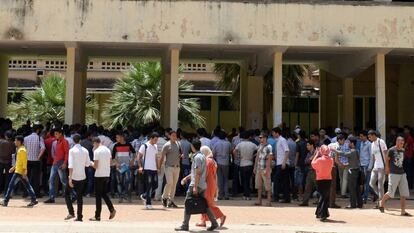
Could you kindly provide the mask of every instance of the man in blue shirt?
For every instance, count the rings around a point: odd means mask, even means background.
[[[368,135],[367,131],[361,131],[359,135],[359,137],[361,141],[359,149],[360,160],[361,166],[361,170],[363,170],[365,176],[364,191],[362,197],[363,195],[363,202],[366,203],[367,201],[370,189],[369,183],[370,183],[371,172],[373,164],[373,160],[370,158],[372,157],[371,150],[371,143],[368,139]]]
[[[212,144],[212,150],[213,154],[218,166],[217,171],[217,176],[219,192],[218,197],[219,200],[226,199],[224,200],[229,200],[228,181],[230,160],[231,150],[231,143],[226,140],[226,135],[222,130],[219,134],[219,139],[216,143]]]

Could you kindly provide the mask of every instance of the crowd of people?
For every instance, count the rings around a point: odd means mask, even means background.
[[[219,226],[216,219],[220,219],[221,227],[227,218],[216,205],[216,201],[240,197],[244,200],[251,200],[253,193],[257,193],[256,206],[271,206],[272,202],[289,203],[296,202],[301,206],[308,206],[314,196],[318,196],[317,217],[324,221],[329,217],[328,208],[341,208],[336,201],[336,196],[349,199],[349,205],[345,208],[362,208],[365,203],[373,201],[382,213],[387,201],[399,190],[401,201],[401,216],[411,216],[405,209],[405,201],[413,184],[413,144],[412,129],[407,126],[401,129],[393,127],[385,140],[374,130],[351,130],[345,127],[334,129],[320,129],[307,133],[297,125],[293,131],[282,125],[269,130],[245,130],[242,126],[227,133],[218,125],[210,135],[204,127],[192,132],[185,132],[179,129],[147,128],[140,129],[116,127],[110,130],[94,124],[89,126],[52,124],[41,125],[28,122],[16,130],[9,119],[0,119],[0,191],[5,195],[1,205],[6,206],[13,195],[31,196],[30,207],[38,203],[37,198],[47,196],[46,204],[55,203],[55,198],[64,196],[69,213],[65,220],[73,219],[82,221],[83,196],[96,198],[96,213],[91,221],[100,221],[102,198],[107,205],[112,219],[116,212],[110,198],[117,198],[119,203],[134,201],[134,194],[142,199],[146,209],[152,209],[152,200],[160,201],[165,208],[178,208],[175,199],[177,195],[202,194],[207,201],[209,209],[196,226],[205,227],[208,220],[213,224],[208,230],[213,230]],[[184,222],[177,230],[188,230],[189,214],[185,214]],[[75,200],[78,206],[76,217],[72,204]]]

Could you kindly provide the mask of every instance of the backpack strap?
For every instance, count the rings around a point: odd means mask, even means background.
[[[378,144],[381,155],[382,160],[383,162],[384,168],[385,170],[385,165],[386,167],[384,157],[381,146],[381,139],[378,139]]]
[[[145,169],[145,167],[146,155],[148,146],[145,142],[143,145],[144,145],[144,155],[142,168]]]

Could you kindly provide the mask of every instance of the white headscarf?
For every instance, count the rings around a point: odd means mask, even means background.
[[[204,156],[208,158],[208,157],[212,157],[213,155],[211,149],[207,146],[202,146],[200,149],[201,153],[205,155]]]

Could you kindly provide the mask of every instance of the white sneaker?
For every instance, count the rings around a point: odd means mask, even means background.
[[[153,209],[152,205],[146,205],[146,209],[148,210],[152,210]]]

